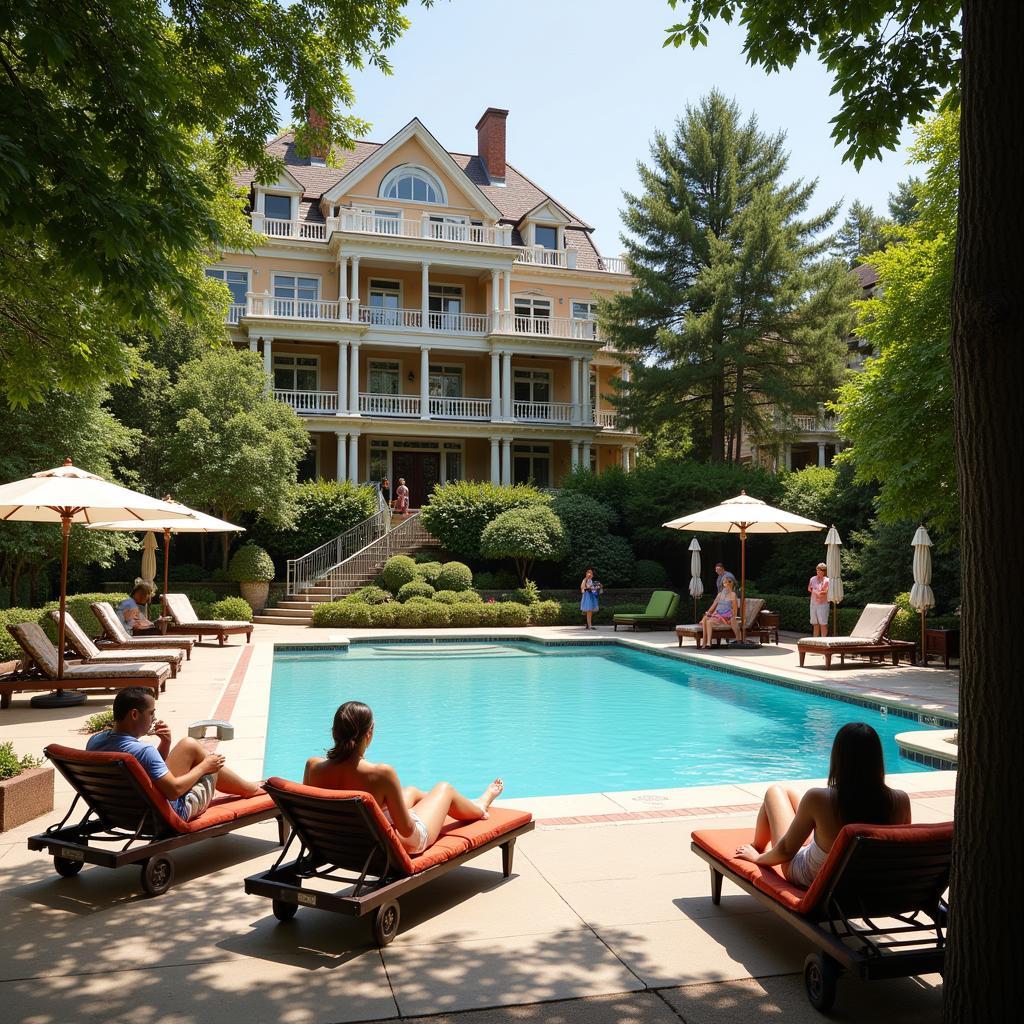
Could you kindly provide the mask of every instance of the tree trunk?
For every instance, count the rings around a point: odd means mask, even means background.
[[[720,371],[712,381],[711,392],[710,431],[709,440],[710,444],[709,461],[717,463],[723,462],[725,458],[725,422],[726,418],[725,401],[725,388],[723,376]]]
[[[954,418],[961,515],[962,621],[959,751],[944,1018],[950,1024],[1016,1020],[1024,994],[1024,936],[1020,916],[1024,901],[1024,876],[1020,869],[1021,781],[1024,777],[1024,688],[1020,683],[1020,628],[1016,613],[995,613],[989,596],[994,585],[1018,589],[1024,576],[1017,497],[1024,436],[1020,384],[1024,377],[1024,304],[1021,300],[1022,184],[1024,180],[1024,142],[1021,137],[1024,66],[1019,53],[1024,30],[1024,5],[1017,0],[964,0],[963,9],[962,108],[958,236],[953,288],[951,350],[954,392]]]
[[[225,532],[220,534],[222,550],[222,569],[226,571],[228,567],[230,545],[231,541],[231,537],[229,533]]]

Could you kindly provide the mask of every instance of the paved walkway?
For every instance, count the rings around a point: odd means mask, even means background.
[[[799,974],[808,947],[753,900],[727,883],[720,908],[710,904],[707,867],[688,851],[692,828],[748,825],[763,784],[516,801],[533,809],[541,824],[517,845],[514,877],[504,880],[497,850],[402,899],[402,930],[383,952],[370,946],[367,923],[304,910],[288,925],[277,924],[266,901],[244,895],[241,878],[266,866],[277,850],[274,826],[264,825],[176,853],[177,882],[163,898],[140,896],[137,869],[86,869],[75,879],[59,879],[46,858],[26,851],[25,838],[56,815],[0,836],[0,1007],[11,1024],[57,1024],[64,1021],[175,1024],[205,1021],[282,1024],[403,1019],[409,1017],[462,1024],[529,1022],[719,1022],[763,1019],[822,1020],[806,1003]],[[222,747],[232,765],[257,778],[261,772],[273,643],[323,641],[333,633],[290,627],[257,627],[253,646],[202,647],[160,701],[159,711],[179,737],[188,722],[221,710],[235,722],[237,740]],[[956,673],[935,669],[861,665],[831,672],[796,668],[793,649],[784,647],[697,656],[783,672],[802,683],[833,685],[947,713],[956,709]],[[937,978],[866,984],[843,980],[835,1019],[912,1022],[937,1020],[940,996]],[[95,696],[85,708],[30,710],[23,698],[0,716],[0,732],[21,750],[39,750],[47,741],[84,742],[76,727],[107,700]],[[953,772],[900,775],[900,785],[912,792],[915,821],[937,821],[952,817]],[[643,644],[674,648],[673,635],[636,634]],[[587,636],[565,627],[527,632],[551,636]],[[58,811],[67,805],[67,788],[58,780]]]

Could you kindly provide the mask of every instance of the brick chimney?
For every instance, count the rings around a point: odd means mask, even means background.
[[[478,155],[484,164],[492,184],[504,184],[506,175],[506,122],[508,110],[488,107],[477,123],[476,127],[478,135]]]

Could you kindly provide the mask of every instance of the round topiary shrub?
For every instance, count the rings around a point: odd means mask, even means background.
[[[246,543],[239,548],[232,557],[229,563],[228,570],[229,577],[236,582],[271,582],[274,578],[275,570],[273,562],[269,555],[264,549],[253,543]]]
[[[369,626],[377,628],[390,628],[395,626],[398,610],[402,606],[394,602],[384,604],[368,605],[369,613]]]
[[[440,575],[442,571],[442,564],[438,561],[431,561],[417,564],[417,572],[420,579],[436,587]]]
[[[214,619],[234,621],[242,621],[251,622],[253,618],[253,609],[246,600],[241,597],[229,596],[213,603],[210,609],[210,617]]]
[[[348,599],[357,600],[365,604],[372,605],[378,605],[387,603],[392,601],[392,596],[387,590],[375,585],[369,585],[363,587],[348,595]]]
[[[403,585],[418,579],[417,567],[412,558],[406,555],[396,555],[388,559],[383,568],[381,575],[384,585],[392,594],[396,594]]]
[[[557,625],[560,619],[561,609],[559,602],[551,599],[534,603],[529,606],[530,623],[536,625]]]
[[[482,604],[483,600],[478,592],[471,590],[466,590],[457,592],[456,599],[457,603],[474,604]]]
[[[635,562],[632,583],[637,587],[657,589],[663,589],[670,586],[670,577],[662,564],[653,560],[645,559],[639,559]]]
[[[437,603],[448,605],[452,605],[458,602],[458,594],[452,591],[444,590],[437,590],[433,596],[433,600]]]
[[[473,575],[471,569],[462,562],[454,561],[443,564],[436,585],[439,589],[460,592],[469,590],[473,584]]]
[[[475,627],[481,625],[481,612],[485,606],[481,604],[457,603],[450,607],[450,625],[454,627]]]
[[[428,583],[421,580],[414,580],[402,585],[399,589],[397,595],[399,601],[404,603],[415,598],[424,598],[428,599],[432,598],[435,592],[433,587]]]

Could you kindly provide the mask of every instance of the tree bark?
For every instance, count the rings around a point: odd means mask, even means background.
[[[1021,191],[1024,180],[1024,64],[1019,53],[1024,30],[1024,5],[1017,0],[965,0],[963,6],[962,109],[957,250],[953,282],[951,352],[954,393],[954,418],[961,515],[962,623],[959,751],[944,1018],[947,1024],[1017,1020],[1024,992],[1024,930],[1021,925],[1024,891],[1019,834],[1024,774],[1024,691],[1020,678],[1020,615],[992,607],[992,587],[1018,590],[1024,577],[1018,495],[1024,433],[1020,388],[1024,375],[1024,309],[1020,250],[1024,234]]]

